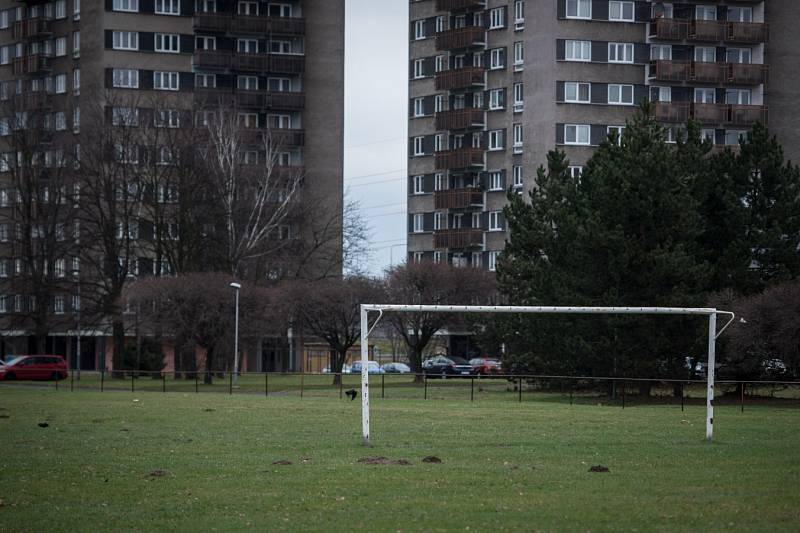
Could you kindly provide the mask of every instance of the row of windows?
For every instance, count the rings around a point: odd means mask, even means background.
[[[412,177],[412,194],[417,195],[427,194],[438,191],[446,190],[449,188],[447,178],[444,173],[437,173],[432,176],[433,191],[429,190],[428,181],[426,175],[417,175]],[[491,192],[502,191],[506,190],[506,174],[505,170],[494,170],[485,173],[487,190]],[[523,187],[524,181],[524,173],[522,164],[512,166],[513,188],[519,188]]]
[[[161,53],[191,53],[197,50],[215,51],[218,47],[217,36],[198,36],[175,34],[159,33],[147,34],[147,36],[153,35],[152,44],[147,44],[145,51],[153,51]],[[251,38],[238,38],[235,42],[235,49],[238,53],[247,54],[263,53],[301,55],[304,53],[304,40],[301,36],[293,39],[279,39],[271,38],[267,41]],[[107,45],[115,50],[126,51],[139,51],[142,46],[140,32],[124,30],[111,30],[107,32]]]
[[[67,272],[67,260],[63,258],[56,259],[51,263],[43,262],[44,275],[48,276],[52,273],[53,278],[64,279],[69,274],[73,276],[78,276],[80,269],[80,257],[73,257],[70,264],[71,270]],[[20,258],[10,259],[4,258],[0,258],[0,278],[6,278],[12,275],[23,275],[28,273],[29,269],[27,263]],[[13,270],[8,267],[13,266]]]
[[[437,231],[449,229],[462,229],[467,227],[465,220],[467,214],[461,213],[454,213],[449,218],[446,212],[437,211],[433,213],[432,224],[432,228],[426,228],[425,223],[425,213],[417,213],[412,216],[413,223],[412,230],[413,233],[424,233],[430,231]],[[469,220],[471,224],[469,227],[475,229],[482,229],[484,214],[488,216],[488,231],[505,231],[505,223],[504,216],[502,211],[491,211],[486,213],[482,212],[472,213]]]
[[[182,124],[182,115],[187,112],[177,109],[159,109],[154,112],[133,107],[113,107],[111,111],[112,122],[113,126],[136,127],[140,125],[140,111],[152,112],[153,126],[161,128],[179,128]],[[236,117],[239,125],[246,128],[257,128],[261,125],[270,129],[290,129],[299,128],[299,118],[290,114],[268,113],[262,119],[257,113],[239,112]],[[214,121],[215,115],[213,111],[200,111],[196,116],[196,124],[205,126]]]
[[[67,17],[67,4],[66,0],[56,0],[55,2],[51,2],[40,5],[33,5],[25,7],[20,6],[15,8],[0,11],[0,29],[6,29],[10,27],[11,22],[41,16],[50,19],[63,19]],[[81,9],[81,0],[73,0],[73,16],[75,20],[79,20]]]
[[[0,82],[0,101],[6,101],[11,99],[12,95],[21,95],[27,93],[37,93],[42,92],[52,94],[64,94],[68,91],[67,74],[58,74],[58,75],[26,80],[21,78],[13,81]],[[73,90],[77,95],[80,91],[80,84],[81,80],[80,69],[74,69],[72,74]]]
[[[487,21],[488,23],[487,29],[492,30],[503,29],[507,27],[507,9],[504,5],[503,7],[493,8],[488,11],[488,19],[484,20],[484,12],[478,12],[469,15],[470,20],[467,19],[468,15],[457,15],[453,17],[451,21],[451,27],[455,29],[467,27],[469,21],[471,26],[483,27]],[[414,30],[414,40],[421,40],[434,36],[430,33],[436,33],[444,31],[444,16],[437,16],[432,19],[433,23],[431,32],[431,25],[427,23],[429,19],[416,20],[412,22]],[[525,17],[525,0],[514,0],[514,22],[515,30],[520,30],[524,29]]]
[[[35,54],[41,54],[48,57],[63,57],[67,55],[67,37],[56,37],[58,38],[28,43],[17,43],[0,47],[0,65],[5,65],[10,64],[12,59],[18,57]],[[74,31],[72,37],[72,54],[76,59],[80,54],[80,31]]]
[[[435,251],[429,256],[435,264],[443,263],[447,259],[453,266],[460,267],[465,267],[470,266],[474,268],[481,268],[483,265],[483,260],[484,252],[487,256],[487,266],[489,271],[496,271],[497,261],[501,253],[500,251],[478,252],[473,252],[468,256],[462,253],[452,253],[449,258],[443,251]],[[423,263],[426,259],[426,252],[412,252],[409,257],[416,263]]]
[[[472,107],[477,109],[486,108],[491,111],[505,110],[506,106],[506,88],[498,88],[483,92],[471,93]],[[412,117],[416,118],[429,116],[433,113],[445,112],[445,95],[438,94],[431,97],[419,97],[412,99]],[[524,109],[524,85],[522,81],[513,84],[513,113],[521,113]],[[455,110],[466,108],[465,95],[454,95],[448,108]]]
[[[180,15],[180,0],[155,0],[154,9],[154,14],[171,15]],[[113,11],[134,12],[138,12],[140,8],[139,0],[113,0],[112,7]]]
[[[294,6],[290,3],[268,3],[266,13],[260,13],[261,2],[253,0],[241,0],[236,3],[236,13],[240,15],[255,16],[262,14],[278,17],[292,17],[294,13]],[[154,10],[155,14],[176,16],[181,14],[181,0],[155,0]],[[140,12],[140,0],[113,0],[112,7],[113,11],[132,12]],[[213,13],[218,11],[218,0],[194,0],[194,11],[199,12]],[[183,0],[191,5],[192,0]]]
[[[0,295],[0,312],[1,314],[16,312],[14,313],[32,312],[36,310],[36,297],[17,294],[12,296],[6,295]],[[54,295],[52,298],[52,312],[55,314],[64,314],[66,311],[64,295]],[[81,310],[81,304],[80,295],[71,295],[71,311],[76,312]]]
[[[450,142],[446,144],[445,134],[436,134],[432,136],[433,142],[432,150],[426,142],[426,136],[417,136],[412,138],[412,149],[411,156],[420,157],[429,155],[449,149],[459,149],[464,147],[465,134],[449,135]],[[472,148],[483,148],[484,139],[486,139],[486,150],[491,151],[501,151],[506,149],[506,129],[501,129],[485,131],[471,134]],[[513,154],[519,154],[523,152],[524,140],[524,129],[522,123],[516,123],[512,125],[513,139]]]
[[[280,77],[274,77],[262,78],[258,76],[246,75],[235,75],[235,87],[239,90],[249,91],[266,90],[272,92],[294,92],[299,85],[299,81],[294,81],[290,78]],[[172,71],[153,71],[153,90],[171,90],[176,91],[181,89],[181,80],[183,76],[185,84],[190,73],[184,73]],[[111,83],[113,88],[139,89],[141,73],[140,69],[130,69],[114,68],[111,73]],[[189,87],[183,87],[184,89],[195,88],[211,89],[219,86],[217,74],[198,73],[188,79]]]

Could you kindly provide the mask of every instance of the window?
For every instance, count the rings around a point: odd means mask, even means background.
[[[581,166],[569,166],[568,168],[569,176],[576,180],[581,178],[582,174],[583,167]]]
[[[139,50],[139,32],[131,31],[115,31],[113,35],[113,44],[114,50]]]
[[[672,60],[672,45],[660,45],[652,44],[650,47],[650,60]]]
[[[489,13],[490,19],[489,29],[499,29],[505,27],[505,7],[500,7],[491,9]]]
[[[523,166],[519,165],[513,165],[513,187],[518,188],[523,186]]]
[[[76,106],[73,110],[73,132],[78,133],[80,130],[80,108]],[[79,150],[80,146],[79,143],[76,147],[76,156],[75,158],[76,162],[80,161],[80,152]]]
[[[292,5],[287,3],[270,3],[268,6],[268,15],[271,17],[290,17],[293,15],[292,10]]]
[[[519,71],[523,70],[524,58],[524,43],[520,41],[514,43],[514,70]]]
[[[627,21],[634,22],[634,1],[623,1],[611,0],[609,3],[609,20],[614,21]]]
[[[80,0],[73,0],[74,7],[73,10],[73,19],[76,20],[80,20],[81,3]]]
[[[484,93],[482,92],[475,92],[477,93],[473,93],[473,107],[479,109],[483,108],[484,106]]]
[[[240,76],[242,75],[236,77],[237,85],[237,89],[241,90],[252,91],[258,90],[259,86],[258,81],[258,77],[254,76]]]
[[[258,15],[258,2],[252,1],[239,1],[237,5],[237,13],[240,15]]]
[[[489,110],[499,110],[505,108],[505,89],[492,89],[489,93]]]
[[[73,88],[75,93],[79,95],[80,89],[80,68],[76,68],[73,72]]]
[[[6,278],[9,276],[8,267],[8,261],[5,259],[0,259],[0,278]],[[0,312],[4,312],[3,308]]]
[[[490,50],[490,69],[498,69],[505,68],[505,48],[498,48]]]
[[[55,56],[57,57],[66,56],[66,37],[60,37],[55,40]]]
[[[715,129],[702,129],[701,132],[701,139],[704,141],[710,141],[711,143],[715,143],[716,131]]]
[[[503,226],[502,211],[493,211],[489,213],[489,231],[503,231]]]
[[[415,117],[421,117],[425,115],[424,104],[424,98],[415,98],[413,101],[413,110],[414,108],[413,115]]]
[[[72,307],[73,311],[77,311],[76,312],[81,310],[81,299],[80,295],[75,294],[77,295],[72,295]]]
[[[154,123],[155,127],[176,128],[180,126],[180,112],[176,109],[159,109],[154,114]]]
[[[726,104],[741,105],[751,105],[751,91],[748,89],[727,89],[725,99]]]
[[[434,137],[434,152],[438,152],[443,150],[443,135],[441,134],[436,134]]]
[[[139,74],[138,70],[132,69],[113,69],[112,82],[114,88],[138,88],[139,84]]]
[[[746,139],[747,132],[738,130],[727,130],[725,133],[725,145],[735,146]]]
[[[752,50],[748,48],[728,48],[726,51],[726,62],[731,63],[750,64],[752,60]]]
[[[752,7],[743,7],[729,6],[727,10],[727,20],[735,22],[743,22],[747,23],[752,22],[753,14]]]
[[[54,295],[53,300],[53,308],[54,314],[64,314],[64,299],[63,295]]]
[[[633,105],[633,85],[608,84],[608,103],[618,105]]]
[[[254,129],[258,127],[258,113],[239,113],[237,118],[238,120],[238,125],[243,128]]]
[[[633,63],[633,57],[634,47],[632,43],[609,43],[608,56],[608,61],[611,63]]]
[[[434,251],[433,254],[433,261],[435,264],[439,264],[443,262],[442,261],[443,256],[441,251]]]
[[[591,61],[591,41],[565,40],[565,60],[570,61]]]
[[[138,163],[138,151],[137,146],[131,145],[115,144],[115,151],[116,161],[120,163]]]
[[[716,101],[715,95],[716,91],[712,88],[695,88],[694,95],[694,103],[715,103]]]
[[[514,4],[515,24],[515,30],[520,30],[524,28],[525,21],[524,14],[524,0],[515,0]]]
[[[127,107],[112,107],[112,125],[119,126],[134,127],[139,125],[139,118],[138,109]]]
[[[138,12],[139,8],[139,0],[113,0],[113,11],[123,11]]]
[[[77,31],[73,32],[73,57],[79,57],[80,53],[80,31]]]
[[[254,39],[237,39],[237,51],[240,53],[246,53],[253,54],[258,53],[258,40]]]
[[[413,176],[413,188],[414,194],[424,194],[424,175]]]
[[[195,88],[216,88],[216,74],[195,74]]]
[[[440,112],[444,110],[444,99],[443,95],[436,95],[434,99],[434,112]]]
[[[54,276],[58,278],[64,278],[66,275],[66,263],[65,259],[59,258],[54,261]]]
[[[55,76],[55,94],[62,94],[66,93],[66,74],[60,74]]]
[[[590,103],[591,85],[590,83],[575,82],[565,82],[564,87],[564,101],[570,103]]]
[[[446,190],[448,188],[446,179],[443,173],[436,173],[434,177],[434,191]]]
[[[587,19],[591,18],[591,0],[566,0],[566,18],[578,18]]]
[[[489,143],[488,150],[502,150],[505,148],[504,143],[504,130],[493,130],[489,132]]]
[[[167,34],[155,33],[155,51],[163,53],[180,53],[180,36],[176,34]]]
[[[424,214],[420,213],[413,214],[413,233],[420,233],[424,231]]]
[[[425,155],[424,146],[424,139],[423,135],[418,137],[414,137],[413,142],[413,156],[420,156]]]
[[[624,126],[607,126],[607,134],[610,140],[613,138],[615,140],[615,144],[621,145],[622,135],[624,130]]]
[[[498,191],[503,189],[502,172],[498,171],[494,171],[489,173],[489,191]]]
[[[695,18],[698,20],[710,20],[712,21],[717,19],[717,15],[716,6],[702,5],[697,5],[695,11]]]
[[[514,83],[513,90],[514,88],[514,98],[513,109],[514,113],[518,113],[523,111],[524,107],[524,85],[522,82]]]
[[[521,123],[513,124],[513,153],[522,153],[523,143],[524,140],[523,135],[523,126]]]
[[[566,145],[590,145],[590,125],[582,125],[564,124],[564,140]]]
[[[414,22],[414,31],[415,39],[418,40],[425,39],[426,35],[425,34],[425,20],[418,20]]]
[[[489,271],[496,271],[497,265],[497,260],[499,256],[500,252],[498,251],[488,251],[488,267]]]
[[[716,48],[712,47],[695,47],[694,54],[694,60],[698,62],[716,62]]]
[[[435,57],[435,72],[440,72],[445,70],[445,56],[441,55]]]
[[[435,32],[442,32],[444,29],[444,17],[442,16],[437,16],[435,19]]]
[[[180,15],[180,0],[155,0],[155,14],[176,15]]]
[[[659,87],[652,86],[650,89],[650,100],[653,102],[671,102],[671,87]]]
[[[195,40],[195,44],[196,50],[216,50],[216,37],[210,36],[196,36]]]
[[[10,25],[10,18],[9,16],[10,10],[5,9],[7,10],[4,10],[0,11],[0,29],[8,29]]]
[[[179,88],[179,73],[175,72],[167,72],[157,71],[153,73],[153,88],[156,90],[170,90],[177,91]]]
[[[418,59],[414,61],[414,78],[417,79],[423,78],[425,76],[424,67],[424,59]]]
[[[439,230],[446,229],[445,220],[445,214],[442,212],[435,212],[433,222],[433,230]]]

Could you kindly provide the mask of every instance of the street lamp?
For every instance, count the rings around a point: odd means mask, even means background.
[[[239,317],[239,292],[241,288],[241,284],[233,282],[229,284],[235,291],[235,324],[234,347],[234,367],[233,371],[234,373],[233,380],[234,384],[238,386],[238,339]]]

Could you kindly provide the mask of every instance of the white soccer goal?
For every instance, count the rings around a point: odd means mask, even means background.
[[[659,315],[701,315],[708,316],[707,398],[706,439],[711,442],[713,435],[713,416],[715,353],[716,340],[735,318],[734,313],[710,308],[623,307],[558,307],[536,306],[485,306],[362,304],[360,308],[361,329],[362,427],[364,445],[369,445],[370,433],[369,427],[370,419],[369,404],[368,341],[369,335],[376,325],[385,311],[398,312],[488,313],[578,314],[636,314]],[[717,314],[729,315],[729,319],[721,329],[717,331]],[[371,311],[380,313],[370,329],[368,326],[368,316]]]

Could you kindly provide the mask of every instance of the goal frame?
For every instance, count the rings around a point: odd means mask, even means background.
[[[513,306],[434,305],[372,304],[360,304],[361,378],[362,406],[362,428],[363,444],[369,447],[370,439],[369,375],[368,369],[369,351],[368,345],[369,335],[381,319],[384,312],[477,313],[520,314],[613,314],[636,315],[699,315],[708,317],[707,389],[706,400],[706,440],[711,442],[713,435],[713,416],[715,361],[716,340],[733,321],[736,317],[733,312],[709,308],[639,307]],[[719,331],[717,331],[717,315],[726,315],[730,318]],[[378,317],[370,328],[368,322],[370,312],[379,312]]]

